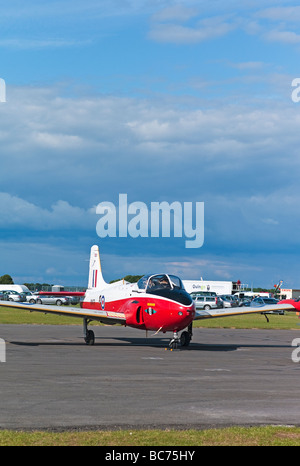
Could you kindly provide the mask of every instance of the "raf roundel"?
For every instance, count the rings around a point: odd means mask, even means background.
[[[105,297],[103,294],[101,297],[101,307],[103,311],[105,307]]]

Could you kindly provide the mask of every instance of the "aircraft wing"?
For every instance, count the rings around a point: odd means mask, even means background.
[[[19,303],[2,301],[0,303],[0,307],[3,307],[15,309],[23,309],[27,310],[31,312],[41,312],[45,314],[50,314],[64,315],[72,317],[86,318],[92,321],[98,321],[102,323],[111,324],[125,324],[126,322],[125,314],[124,313],[93,309],[72,307],[68,306],[58,306],[44,305],[25,303]]]
[[[228,308],[213,309],[207,310],[203,309],[199,310],[196,309],[196,314],[194,320],[198,320],[202,319],[223,317],[240,315],[258,313],[262,313],[274,311],[292,311],[297,312],[297,309],[292,305],[287,303],[285,304],[279,304],[260,306],[247,306]]]

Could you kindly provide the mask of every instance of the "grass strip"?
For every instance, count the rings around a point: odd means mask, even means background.
[[[300,446],[300,428],[296,427],[285,427],[267,426],[265,427],[234,427],[217,429],[199,430],[133,430],[111,431],[71,431],[59,432],[37,431],[26,432],[22,431],[0,430],[0,446],[112,446],[116,447],[121,446],[167,446],[171,447],[192,446]]]
[[[194,321],[193,326],[196,328],[235,328],[239,329],[248,328],[273,329],[289,329],[300,330],[300,321],[298,315],[294,312],[286,312],[285,315],[268,314],[269,324],[263,315],[259,314],[248,314],[236,316],[205,319]],[[0,307],[0,324],[29,324],[62,325],[82,325],[82,319],[50,314],[45,314],[38,312],[32,312],[25,310]],[[102,325],[96,322],[92,322],[91,325]]]

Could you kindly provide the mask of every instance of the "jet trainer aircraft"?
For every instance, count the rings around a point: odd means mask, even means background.
[[[195,319],[203,319],[254,313],[283,310],[296,311],[295,307],[289,303],[266,306],[255,308],[251,307],[227,308],[196,311],[194,302],[189,294],[185,290],[181,280],[175,275],[163,273],[143,276],[138,282],[133,284],[122,280],[108,285],[104,280],[102,273],[98,245],[91,247],[88,288],[85,293],[81,308],[65,306],[54,306],[23,303],[0,302],[0,306],[27,310],[83,318],[84,339],[87,345],[93,345],[95,340],[94,332],[87,327],[91,321],[97,321],[107,324],[118,324],[157,333],[174,332],[169,344],[170,349],[176,349],[178,345],[188,346],[192,338],[192,324]],[[178,332],[184,330],[179,338]]]

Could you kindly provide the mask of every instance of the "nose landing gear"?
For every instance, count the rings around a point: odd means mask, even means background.
[[[188,327],[187,331],[183,331],[180,337],[179,338],[177,330],[173,330],[173,337],[170,341],[169,346],[170,351],[178,349],[178,347],[188,347],[192,338],[192,322]]]

